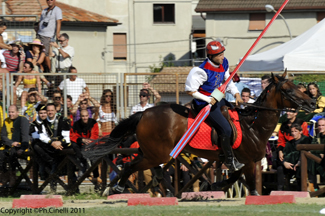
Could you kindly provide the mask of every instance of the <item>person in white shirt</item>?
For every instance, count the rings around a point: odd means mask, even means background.
[[[137,112],[144,111],[147,109],[152,107],[160,101],[161,97],[158,92],[151,87],[150,84],[146,83],[143,83],[143,89],[140,90],[140,94],[139,95],[140,99],[140,103],[132,107],[131,111],[131,115]],[[156,99],[154,102],[154,104],[149,104],[150,94],[149,90],[153,92],[153,93],[156,98]]]
[[[66,85],[67,95],[71,95],[73,104],[75,104],[79,97],[83,92],[85,90],[89,95],[89,89],[86,84],[84,80],[82,78],[78,78],[77,75],[70,75],[69,78],[66,79]],[[70,67],[69,72],[72,73],[77,73],[77,69],[74,67]],[[64,88],[64,81],[62,81],[58,87],[58,90],[63,90]]]
[[[59,46],[56,42],[51,42],[51,46],[52,46],[57,49],[53,50],[55,53],[55,57],[53,58],[55,61],[55,63],[56,71],[59,72],[65,73],[69,71],[69,69],[72,65],[73,59],[75,52],[73,47],[69,45],[69,38],[68,34],[64,33],[59,36],[58,40],[60,44]]]
[[[217,99],[211,96],[215,89],[221,86],[224,80],[227,80],[230,75],[228,61],[224,56],[225,48],[221,42],[217,41],[212,41],[206,46],[207,57],[203,63],[198,67],[194,67],[190,72],[185,83],[185,91],[194,98],[193,103],[194,109],[198,112],[210,103],[212,105],[209,116],[207,118],[208,122],[218,131],[218,135],[220,138],[220,144],[225,155],[225,165],[232,171],[240,170],[244,165],[237,160],[234,155],[231,147],[230,138],[232,133],[232,129],[226,118],[222,114],[220,108],[225,105],[231,107],[232,105],[224,99],[217,101]],[[239,91],[231,79],[227,87],[227,91],[230,91],[236,100],[236,104],[243,103]]]

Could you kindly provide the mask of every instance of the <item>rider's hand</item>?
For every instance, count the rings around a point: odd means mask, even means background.
[[[211,99],[210,104],[213,105],[218,101],[213,97],[211,97]]]
[[[235,94],[236,100],[236,105],[238,105],[242,103],[243,103],[243,101],[239,93],[237,93]]]

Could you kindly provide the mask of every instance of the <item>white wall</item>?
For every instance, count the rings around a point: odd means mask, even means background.
[[[234,65],[239,62],[239,58],[243,57],[262,31],[248,31],[249,21],[249,13],[224,14],[208,13],[206,23],[206,37],[212,37],[215,39],[219,38],[223,40],[226,50],[225,55],[229,61],[230,65]],[[287,28],[283,20],[279,16],[270,27],[263,37],[252,52],[252,54],[265,51],[290,40]],[[295,37],[306,31],[317,23],[316,18],[316,13],[308,12],[304,13],[282,13],[288,24],[293,37]],[[266,13],[266,26],[272,18],[274,14],[270,13]],[[208,39],[206,43],[210,42]]]

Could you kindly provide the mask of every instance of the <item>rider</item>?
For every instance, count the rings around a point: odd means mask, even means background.
[[[224,99],[217,101],[214,97],[210,96],[215,89],[221,86],[222,82],[230,76],[228,61],[224,56],[225,48],[221,42],[217,41],[212,41],[206,46],[207,57],[203,63],[199,67],[195,67],[190,71],[185,84],[185,91],[194,98],[193,103],[195,110],[199,111],[207,105],[208,103],[212,105],[210,113],[206,120],[218,131],[218,136],[220,134],[221,146],[225,155],[225,163],[228,168],[233,171],[240,170],[244,165],[235,158],[231,146],[230,139],[232,131],[231,127],[224,116],[222,114],[220,108],[225,105],[230,106],[232,105]],[[230,81],[227,87],[227,91],[229,91],[236,97],[236,104],[243,102],[239,92],[234,83]]]

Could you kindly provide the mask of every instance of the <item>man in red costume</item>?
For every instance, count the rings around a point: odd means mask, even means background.
[[[98,139],[99,133],[99,129],[98,124],[95,119],[89,118],[89,114],[87,110],[82,110],[80,114],[81,118],[79,120],[75,122],[70,132],[70,137],[72,145],[73,148],[76,153],[77,158],[78,158],[83,166],[83,170],[80,171],[85,172],[87,166],[87,160],[83,157],[81,153],[81,149],[82,145],[87,145],[91,142],[97,139]]]

